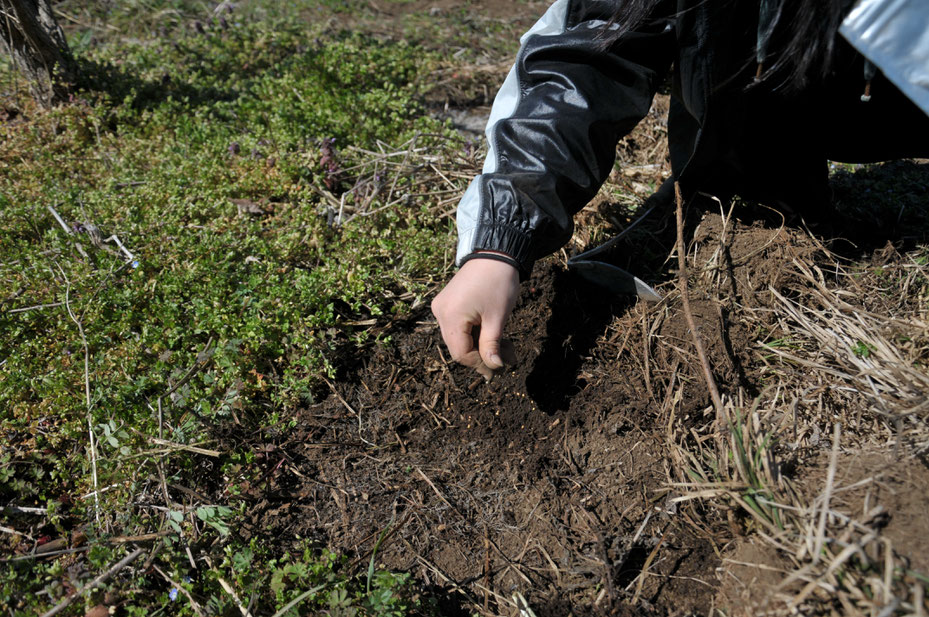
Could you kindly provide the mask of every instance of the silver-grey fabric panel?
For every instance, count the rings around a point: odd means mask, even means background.
[[[485,132],[488,145],[488,151],[481,174],[495,173],[498,164],[497,155],[494,144],[493,131],[499,121],[512,116],[519,102],[520,90],[515,64],[513,65],[495,98]],[[478,187],[480,175],[473,179],[458,205],[456,221],[458,232],[458,244],[456,261],[460,266],[460,261],[474,251],[474,232],[479,220],[481,205],[480,191]],[[519,39],[523,46],[530,37],[559,34],[565,31],[568,0],[557,0],[535,24]]]
[[[839,31],[857,50],[881,70],[886,77],[925,112],[929,115],[929,0],[860,0],[841,24]]]

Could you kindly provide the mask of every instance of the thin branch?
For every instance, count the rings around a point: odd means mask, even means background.
[[[175,588],[187,597],[192,608],[199,617],[205,617],[205,614],[203,610],[193,597],[181,584],[174,580],[156,565],[152,564],[153,569]]]
[[[33,537],[26,533],[18,531],[14,529],[3,526],[0,526],[0,532],[6,533],[10,534],[24,537],[32,541],[34,541]]]
[[[48,308],[52,308],[61,306],[65,303],[59,302],[55,302],[53,303],[48,303],[8,310],[7,313],[12,314],[28,312],[35,310],[39,310]]]
[[[25,555],[9,558],[0,559],[0,563],[2,564],[15,562],[48,558],[62,555],[88,551],[92,547],[88,546],[81,546],[83,547],[72,548],[46,552],[47,553],[32,553]]]
[[[53,206],[49,205],[48,204],[47,208],[65,232],[65,233],[69,235],[73,235],[73,232],[68,226]]]
[[[99,489],[97,467],[97,451],[91,410],[92,406],[89,376],[89,347],[81,321],[75,315],[71,308],[70,299],[71,282],[60,265],[55,263],[66,283],[65,306],[70,317],[77,327],[81,338],[84,350],[84,372],[86,415],[90,444],[92,476],[94,492],[96,523],[100,524],[100,510]]]
[[[232,586],[221,576],[217,574],[216,579],[225,592],[229,595],[239,610],[243,617],[253,617],[252,613],[244,605]],[[211,569],[215,570],[211,560],[207,556],[206,560],[208,565]]]
[[[690,308],[687,274],[685,246],[683,238],[683,203],[679,183],[675,182],[677,237],[677,248],[679,268],[678,277],[680,283],[683,311],[692,336],[693,342],[702,366],[705,381],[717,412],[717,419],[720,429],[723,425],[723,420],[728,419],[711,368],[701,341],[698,335],[692,312]]]
[[[41,507],[31,507],[21,506],[10,505],[6,506],[0,506],[0,511],[4,511],[19,514],[35,514],[44,515],[48,512],[47,508]]]
[[[837,421],[834,426],[833,444],[827,476],[826,485],[822,499],[823,500],[821,514],[818,524],[815,547],[811,556],[814,564],[818,563],[825,539],[825,532],[826,522],[829,511],[829,503],[832,496],[837,466],[837,459],[840,440],[840,425]]]

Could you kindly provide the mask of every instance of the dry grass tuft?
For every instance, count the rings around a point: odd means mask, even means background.
[[[687,250],[692,299],[698,292],[729,312],[729,320],[751,329],[759,340],[747,354],[751,359],[748,381],[762,384],[760,393],[749,394],[745,384],[721,389],[724,414],[707,406],[697,424],[675,418],[677,404],[685,398],[686,379],[671,379],[667,400],[673,400],[667,420],[670,453],[669,488],[681,514],[708,535],[722,535],[712,528],[711,508],[723,506],[732,535],[747,535],[769,545],[781,561],[767,569],[784,573],[779,583],[753,596],[753,602],[737,606],[725,592],[735,561],[723,561],[721,602],[730,615],[928,615],[926,574],[910,570],[905,546],[895,546],[883,531],[894,514],[867,493],[862,504],[849,496],[880,476],[868,469],[859,470],[860,481],[846,482],[845,464],[861,452],[877,452],[911,462],[929,449],[929,319],[926,300],[929,268],[920,257],[884,251],[881,265],[856,266],[841,261],[813,239],[764,229],[773,239],[763,250],[793,256],[749,298],[733,292],[733,280],[743,284],[762,270],[749,259],[731,260],[740,234],[761,233],[758,229],[740,229],[724,217],[714,223],[720,247]],[[681,364],[693,363],[692,351],[673,348]],[[791,250],[790,242],[811,241],[817,250]],[[716,430],[714,417],[727,417],[726,426]],[[709,327],[695,329],[707,342]]]
[[[829,288],[822,269],[812,264],[794,262],[799,284],[793,289],[807,292],[791,299],[771,288],[778,325],[783,332],[790,332],[797,345],[796,349],[775,348],[770,351],[785,362],[823,376],[823,382],[856,413],[839,417],[846,425],[860,429],[873,430],[873,420],[877,420],[885,429],[894,433],[896,448],[906,442],[918,452],[925,451],[928,443],[927,420],[929,416],[929,376],[924,366],[929,350],[929,323],[926,319],[925,295],[928,270],[914,262],[891,269],[892,276],[900,277],[894,286],[900,288],[903,296],[917,299],[909,306],[903,305],[898,313],[880,314],[855,304],[857,296],[887,296],[890,290],[880,287],[874,275],[856,281],[855,276],[836,265],[830,277],[838,283]]]

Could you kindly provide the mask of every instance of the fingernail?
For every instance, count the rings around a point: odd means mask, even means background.
[[[500,356],[496,354],[492,355],[491,355],[490,359],[491,363],[495,364],[501,367],[503,366],[503,362]]]

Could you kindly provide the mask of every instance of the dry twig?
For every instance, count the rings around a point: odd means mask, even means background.
[[[683,311],[691,333],[694,345],[700,360],[706,384],[717,412],[718,429],[728,425],[728,418],[719,393],[711,368],[701,341],[698,334],[689,302],[689,292],[687,280],[686,254],[683,236],[683,203],[679,184],[675,183],[677,235],[678,276],[681,287],[681,292]]]
[[[75,316],[70,304],[70,298],[71,282],[59,264],[55,263],[66,283],[65,304],[69,316],[77,327],[81,338],[84,351],[84,375],[86,414],[90,446],[92,477],[94,492],[96,523],[100,524],[100,510],[99,489],[97,467],[97,454],[96,439],[93,426],[89,371],[89,362],[90,354],[88,342],[81,321]],[[58,220],[63,223],[56,213],[52,210]]]

